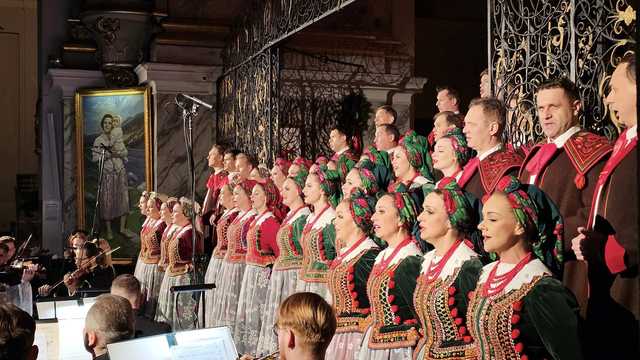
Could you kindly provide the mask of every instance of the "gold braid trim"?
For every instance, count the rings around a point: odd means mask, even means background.
[[[522,300],[543,276],[535,276],[530,283],[524,285],[517,289],[512,290],[507,293],[502,293],[489,297],[484,297],[482,294],[483,282],[478,284],[475,292],[470,301],[468,310],[469,328],[470,332],[476,343],[476,349],[478,357],[485,358],[511,360],[520,360],[520,355],[515,348],[515,341],[511,338],[512,329],[512,317],[514,314],[513,304]]]

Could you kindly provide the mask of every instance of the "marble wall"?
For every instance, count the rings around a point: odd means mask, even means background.
[[[207,155],[215,139],[215,124],[216,80],[222,69],[218,67],[161,63],[143,63],[135,69],[141,84],[145,84],[151,87],[153,96],[154,129],[154,189],[162,193],[173,196],[190,196],[190,180],[184,136],[181,111],[175,103],[175,97],[180,93],[187,93],[215,106],[211,111],[201,106],[198,114],[192,123],[193,129],[193,150],[196,180],[196,200],[201,202],[205,193],[205,187],[210,171],[207,165]]]
[[[76,228],[77,210],[76,197],[76,184],[77,168],[76,164],[75,117],[75,98],[65,98],[63,101],[63,125],[64,129],[63,138],[63,199],[62,197],[63,230],[64,234],[69,234]]]
[[[155,96],[157,107],[156,123],[157,127],[155,136],[157,147],[156,165],[157,183],[155,187],[159,192],[174,196],[190,196],[190,182],[186,150],[183,132],[183,123],[180,111],[174,101],[176,94],[161,93]],[[193,149],[196,179],[196,199],[201,202],[205,193],[205,187],[209,172],[206,156],[214,140],[214,131],[215,111],[201,108],[199,114],[193,121]],[[216,100],[214,96],[199,96],[200,99],[213,104]]]

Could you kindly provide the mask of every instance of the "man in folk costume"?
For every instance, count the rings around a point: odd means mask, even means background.
[[[506,125],[506,109],[503,103],[495,98],[479,98],[471,101],[465,119],[463,131],[469,147],[476,151],[477,155],[468,161],[458,181],[460,188],[473,195],[478,199],[482,199],[485,194],[491,194],[499,180],[505,175],[517,175],[523,158],[516,153],[506,150],[501,141],[502,134]]]
[[[228,182],[228,173],[224,168],[224,158],[225,150],[220,144],[214,144],[207,155],[208,165],[213,171],[209,177],[206,184],[207,190],[203,203],[203,221],[206,226],[204,233],[205,249],[206,253],[210,253],[215,246],[216,240],[215,224],[222,212],[222,209],[218,202],[218,198],[220,193],[220,189]]]
[[[583,316],[586,309],[586,302],[588,294],[586,263],[578,263],[571,249],[571,239],[578,235],[577,227],[586,223],[597,179],[608,155],[611,151],[611,147],[607,139],[581,129],[578,122],[578,115],[581,108],[581,102],[575,84],[566,78],[547,81],[539,86],[536,93],[536,99],[539,121],[546,139],[533,147],[526,157],[519,175],[521,182],[536,185],[547,194],[558,206],[565,221],[564,266],[563,282],[574,294],[578,300]]]
[[[590,331],[587,336],[587,344],[595,344],[589,353],[595,358],[636,359],[640,357],[638,320],[640,319],[640,292],[638,274],[638,225],[637,136],[636,63],[635,54],[631,53],[624,57],[613,73],[610,84],[611,88],[606,100],[612,110],[616,112],[621,126],[625,128],[615,143],[612,154],[606,163],[598,178],[587,223],[578,228],[578,235],[572,239],[572,246],[577,258],[588,262],[590,290],[587,317],[587,324]]]
[[[330,169],[338,171],[341,182],[343,182],[347,174],[355,165],[359,158],[361,151],[361,143],[360,138],[353,129],[345,124],[338,124],[331,129],[328,145],[334,153],[331,158],[328,165]]]

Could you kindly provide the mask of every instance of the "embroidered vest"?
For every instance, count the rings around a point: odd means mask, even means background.
[[[213,252],[212,256],[219,259],[223,259],[227,251],[228,243],[228,230],[230,225],[236,218],[238,214],[238,210],[234,211],[230,211],[225,214],[218,220],[216,228],[217,242],[216,246]]]
[[[191,270],[191,257],[186,256],[186,254],[180,254],[180,245],[185,246],[185,242],[191,246],[192,238],[191,232],[193,231],[191,225],[188,225],[178,231],[168,244],[167,251],[169,263],[165,271],[168,276],[177,276],[185,274]]]

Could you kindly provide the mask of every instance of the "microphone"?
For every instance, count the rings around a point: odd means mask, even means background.
[[[112,151],[111,152],[112,147],[111,146],[107,146],[103,144],[99,144],[99,145],[93,147],[93,149],[98,149],[105,150],[107,152],[111,153]],[[94,150],[94,152],[98,152],[96,151]]]
[[[205,102],[204,101],[192,96],[185,94],[181,93],[176,96],[181,97],[182,97],[191,101],[197,104],[206,107],[207,109],[211,109],[214,107],[210,104]]]

